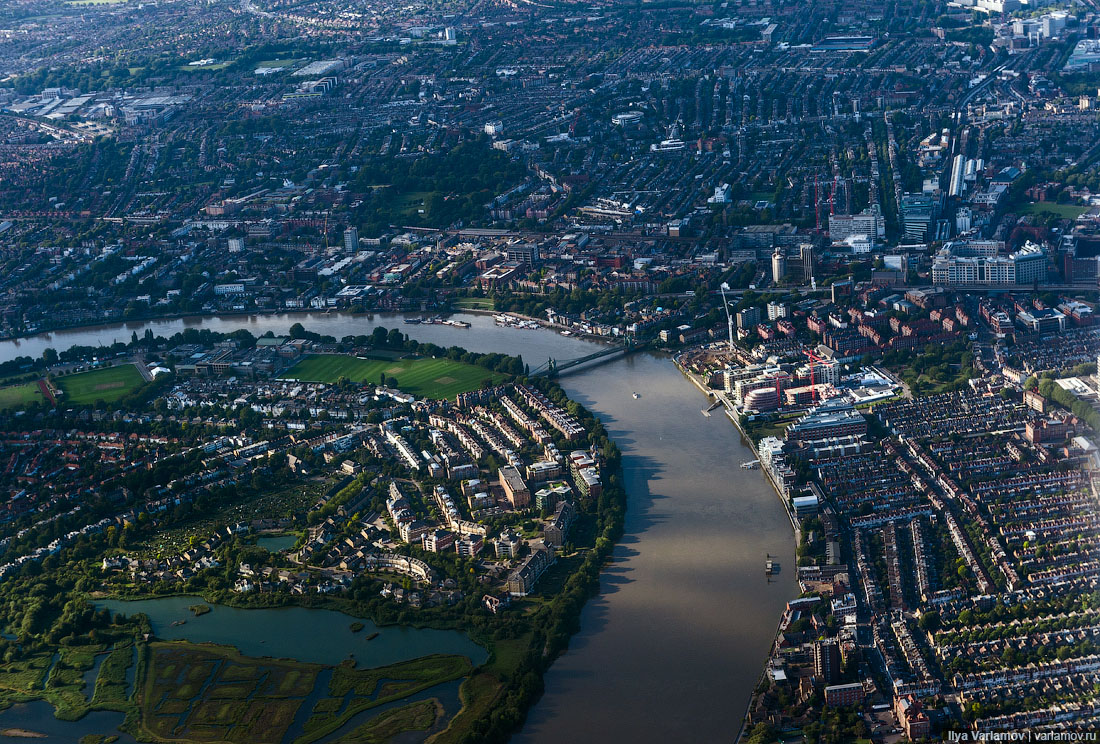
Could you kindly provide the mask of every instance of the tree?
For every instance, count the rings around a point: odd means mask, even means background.
[[[940,615],[938,611],[934,610],[930,610],[922,614],[918,622],[918,626],[923,630],[930,632],[933,632],[939,628],[940,624]]]
[[[58,362],[58,354],[56,350],[52,348],[47,348],[43,351],[42,356],[43,360],[47,366],[52,366]]]

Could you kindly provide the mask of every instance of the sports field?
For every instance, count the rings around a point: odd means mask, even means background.
[[[36,381],[28,383],[0,388],[0,409],[17,408],[23,407],[31,403],[45,400]]]
[[[100,401],[110,403],[118,400],[140,387],[145,382],[134,364],[122,364],[117,366],[89,371],[65,377],[58,378],[57,383],[65,395],[60,402],[80,405],[91,404]]]
[[[1047,213],[1055,215],[1057,218],[1074,220],[1082,214],[1088,211],[1088,207],[1070,204],[1061,204],[1054,202],[1037,202],[1023,205],[1017,210],[1021,214],[1035,214],[1037,215]]]
[[[481,367],[445,359],[420,358],[389,360],[363,359],[345,355],[313,355],[307,357],[283,374],[282,378],[314,382],[334,383],[342,376],[351,381],[378,384],[382,375],[397,380],[399,389],[419,397],[434,398],[452,398],[458,394],[480,388],[484,380],[491,378],[495,384],[503,380],[504,376]]]

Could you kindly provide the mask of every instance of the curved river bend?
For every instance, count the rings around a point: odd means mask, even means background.
[[[708,402],[665,356],[640,353],[561,378],[566,392],[598,415],[622,450],[629,501],[625,535],[601,579],[602,592],[584,607],[580,631],[546,675],[546,690],[516,740],[525,744],[626,740],[631,742],[732,741],[737,734],[752,689],[757,682],[785,602],[796,595],[794,541],[782,504],[760,471],[741,470],[739,464],[754,457],[728,419],[717,410],[709,419],[699,412]],[[375,326],[399,327],[417,340],[464,347],[472,351],[520,354],[534,368],[551,356],[561,361],[591,353],[598,345],[545,330],[529,331],[498,327],[485,315],[460,315],[474,326],[467,330],[438,325],[403,325],[400,316],[322,314],[186,319],[63,331],[13,342],[0,342],[0,361],[20,355],[38,356],[46,347],[109,344],[150,328],[158,335],[169,335],[187,327],[286,333],[292,323],[301,322],[307,329],[337,337],[368,332]],[[770,584],[764,574],[765,553],[777,556],[782,570]]]

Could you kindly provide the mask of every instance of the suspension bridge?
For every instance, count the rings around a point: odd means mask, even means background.
[[[529,376],[555,377],[581,366],[615,359],[637,349],[636,345],[631,342],[616,344],[579,358],[561,361],[550,358],[540,366],[530,371]]]

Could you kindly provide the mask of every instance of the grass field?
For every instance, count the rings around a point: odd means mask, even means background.
[[[301,59],[287,59],[285,60],[267,60],[256,63],[255,68],[284,68],[295,64],[301,61]]]
[[[200,66],[182,65],[177,69],[187,72],[206,71],[215,71],[227,68],[231,63],[227,61],[228,62],[223,62]]]
[[[379,383],[381,375],[397,379],[399,389],[420,397],[441,399],[454,397],[460,393],[478,389],[484,380],[492,378],[494,384],[503,380],[504,376],[480,367],[446,359],[431,359],[425,358],[390,360],[363,359],[342,355],[314,355],[306,358],[283,374],[283,378],[313,382],[334,383],[342,376],[354,382]]]
[[[15,408],[23,407],[31,403],[44,400],[37,383],[31,382],[24,384],[0,388],[0,409]]]
[[[63,402],[78,405],[90,404],[100,401],[107,403],[116,401],[134,391],[145,382],[134,364],[125,364],[59,378],[57,382],[64,394]]]
[[[1060,218],[1074,220],[1089,209],[1087,207],[1069,204],[1061,204],[1054,202],[1038,202],[1023,205],[1019,207],[1018,211],[1021,215],[1050,213],[1055,215]]]
[[[494,310],[494,300],[490,298],[463,297],[454,300],[453,304],[455,307],[488,310]]]
[[[410,192],[398,196],[395,201],[395,208],[406,216],[413,217],[420,213],[421,209],[428,209],[425,202],[432,192]]]

